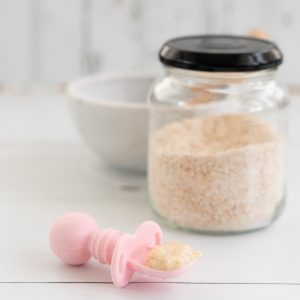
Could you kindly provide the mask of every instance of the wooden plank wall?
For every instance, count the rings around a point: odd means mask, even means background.
[[[160,68],[157,58],[157,52],[161,44],[167,39],[178,35],[204,33],[229,33],[242,34],[256,27],[263,28],[282,47],[286,58],[280,75],[290,84],[295,85],[300,84],[300,70],[298,60],[300,45],[298,41],[300,34],[300,22],[299,18],[300,2],[295,0],[136,0],[0,0],[0,81],[1,85],[24,86],[36,83],[54,85],[66,82],[81,75],[105,71],[128,70],[155,70]]]

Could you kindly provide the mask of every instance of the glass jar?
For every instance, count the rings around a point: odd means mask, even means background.
[[[285,151],[287,95],[285,89],[275,80],[276,70],[282,61],[282,54],[276,45],[270,41],[234,36],[218,36],[212,35],[185,37],[171,40],[165,43],[160,52],[160,60],[164,64],[166,73],[153,87],[150,97],[150,117],[148,177],[150,198],[154,211],[168,223],[179,228],[206,233],[234,233],[252,231],[269,225],[279,214],[283,205],[285,196]]]

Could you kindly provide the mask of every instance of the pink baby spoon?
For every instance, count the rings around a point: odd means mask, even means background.
[[[191,267],[192,263],[185,267],[174,271],[164,271],[152,269],[144,265],[147,259],[149,254],[154,246],[162,243],[162,232],[158,224],[151,221],[147,221],[141,224],[133,235],[120,232],[111,228],[105,229],[100,229],[94,219],[87,214],[78,212],[72,212],[64,215],[57,219],[52,228],[50,234],[50,244],[53,251],[63,262],[73,265],[80,265],[85,263],[92,257],[102,264],[107,264],[111,266],[111,274],[113,282],[116,286],[121,287],[127,285],[136,271],[150,276],[164,279],[176,277],[184,273]]]

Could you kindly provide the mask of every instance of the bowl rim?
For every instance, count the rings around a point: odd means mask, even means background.
[[[160,74],[159,72],[149,71],[125,71],[123,72],[108,72],[91,75],[80,78],[72,81],[66,86],[66,93],[68,97],[75,101],[79,101],[83,103],[88,103],[92,105],[106,106],[110,107],[125,108],[141,108],[145,109],[148,105],[147,101],[143,102],[136,102],[120,101],[116,100],[112,101],[104,98],[102,99],[96,97],[84,95],[82,92],[79,92],[79,89],[86,85],[94,84],[99,81],[103,83],[104,82],[117,80],[128,79],[135,80],[144,79],[153,79],[152,86]],[[149,92],[151,89],[150,85]]]

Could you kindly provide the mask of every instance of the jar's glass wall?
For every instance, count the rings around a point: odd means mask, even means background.
[[[237,232],[257,229],[268,225],[278,214],[284,200],[286,115],[287,99],[285,90],[275,82],[275,70],[239,73],[220,73],[198,72],[175,69],[167,69],[167,75],[154,87],[150,101],[149,164],[149,189],[152,205],[155,211],[169,223],[182,228],[205,232]]]

